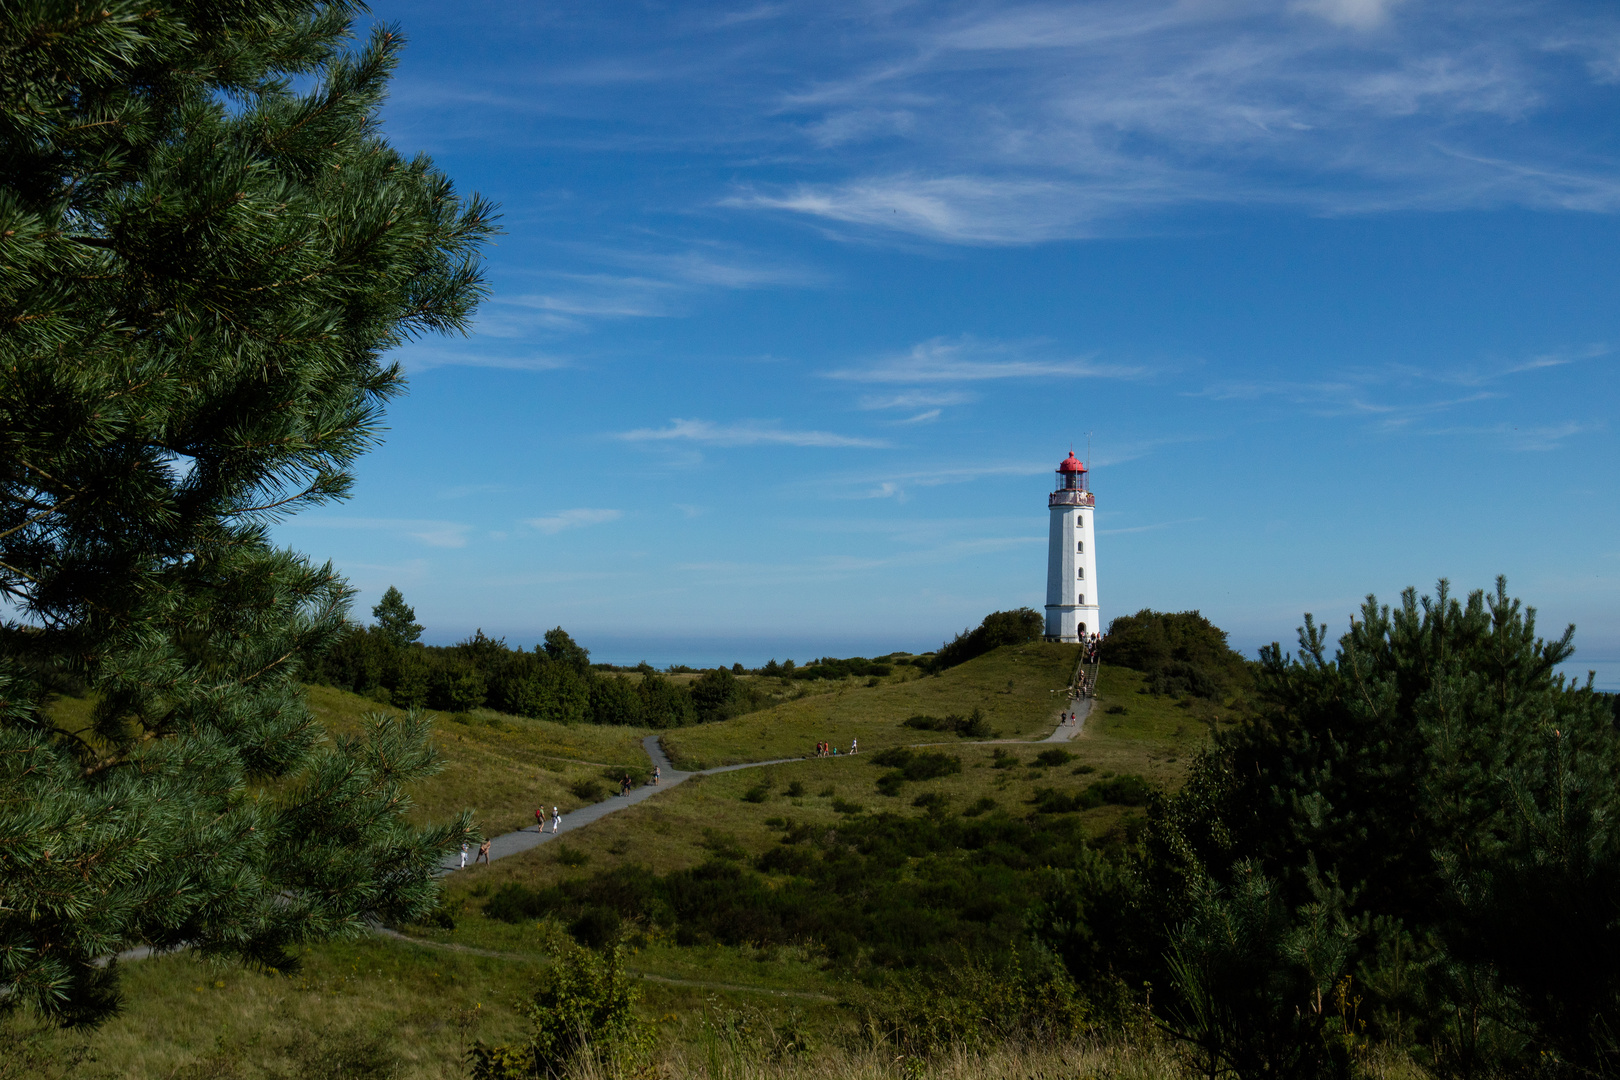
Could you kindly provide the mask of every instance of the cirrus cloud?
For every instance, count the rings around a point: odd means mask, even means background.
[[[589,508],[576,508],[561,511],[550,516],[527,519],[526,524],[543,533],[553,535],[566,530],[602,524],[620,519],[623,515],[622,511],[615,509]]]
[[[890,445],[886,440],[844,435],[825,431],[784,429],[777,422],[748,420],[724,424],[703,420],[672,419],[667,427],[637,429],[617,434],[618,438],[629,441],[669,441],[678,440],[720,446],[782,445],[802,447],[831,448],[884,448]]]

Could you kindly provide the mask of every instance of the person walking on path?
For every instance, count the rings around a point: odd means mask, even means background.
[[[475,866],[479,860],[489,865],[490,857],[491,840],[486,839],[480,844],[475,862]]]
[[[463,842],[460,848],[460,869],[465,869],[467,864],[467,858],[469,850],[469,843]]]
[[[543,808],[536,808],[535,815],[537,827],[537,832],[543,832],[545,818]]]
[[[558,807],[554,805],[552,815],[552,833],[555,834],[560,830],[561,815]]]
[[[858,739],[852,738],[850,753],[851,755],[857,753],[858,743]]]
[[[661,778],[661,767],[655,764],[655,765],[652,775],[652,782],[655,786],[660,784]]]

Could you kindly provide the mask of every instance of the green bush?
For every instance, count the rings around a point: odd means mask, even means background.
[[[1064,765],[1073,760],[1075,756],[1068,751],[1058,748],[1054,748],[1040,752],[1035,759],[1035,764],[1044,767],[1056,767]]]
[[[995,612],[985,617],[980,626],[972,630],[965,630],[938,651],[931,664],[932,670],[939,671],[960,664],[1004,645],[1022,644],[1040,639],[1044,631],[1044,617],[1029,607],[1009,611]]]
[[[1252,681],[1251,664],[1227,645],[1227,634],[1197,612],[1167,613],[1144,609],[1134,615],[1118,617],[1111,622],[1101,650],[1102,661],[1140,671],[1147,676],[1147,689],[1156,694],[1221,699],[1231,688],[1246,686]]]
[[[586,802],[594,802],[599,801],[607,795],[606,790],[598,780],[591,778],[583,778],[571,784],[569,790],[578,798]]]
[[[585,852],[557,843],[554,857],[556,861],[563,866],[577,867],[582,866],[589,862],[590,856]]]
[[[770,788],[762,782],[750,788],[742,797],[745,801],[756,804],[765,802],[769,798],[770,792]]]
[[[1062,813],[1091,809],[1105,805],[1146,806],[1151,798],[1153,789],[1146,779],[1136,774],[1128,774],[1092,782],[1082,792],[1064,793],[1049,787],[1036,788],[1030,801],[1035,805],[1039,813]]]
[[[952,732],[963,738],[989,738],[993,733],[980,707],[975,707],[971,714],[965,718],[956,714],[940,717],[922,714],[912,716],[901,722],[903,726],[918,730],[945,732]]]
[[[520,1077],[558,1076],[577,1068],[588,1059],[614,1073],[620,1073],[644,1063],[653,1046],[651,1030],[634,1013],[639,994],[633,977],[624,967],[622,946],[614,944],[597,954],[570,941],[556,945],[556,958],[526,1007],[532,1035],[526,1044],[486,1046],[480,1041],[468,1052],[469,1074],[476,1080],[515,1080]]]
[[[998,769],[1009,769],[1018,767],[1021,763],[1018,756],[998,746],[993,753],[992,767]]]

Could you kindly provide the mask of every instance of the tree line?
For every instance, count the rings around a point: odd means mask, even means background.
[[[549,630],[531,651],[479,632],[452,646],[425,646],[420,641],[423,629],[398,588],[390,586],[373,610],[373,625],[350,624],[328,647],[303,658],[310,681],[346,689],[398,707],[464,712],[479,708],[563,723],[623,724],[663,729],[722,720],[762,708],[773,701],[771,684],[738,676],[750,674],[779,679],[778,689],[792,680],[881,678],[912,662],[927,669],[930,657],[840,658],[824,657],[800,666],[790,659],[749,670],[739,664],[699,671],[683,666],[669,670],[697,674],[695,680],[674,680],[645,662],[630,670],[590,662],[589,652],[560,627]]]

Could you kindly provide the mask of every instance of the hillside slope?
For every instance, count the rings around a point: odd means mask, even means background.
[[[1063,694],[1077,658],[1077,646],[1036,642],[1004,647],[934,676],[868,687],[849,682],[832,693],[811,695],[726,721],[667,732],[662,739],[667,752],[679,767],[696,769],[756,760],[809,755],[817,741],[829,741],[843,753],[855,738],[868,750],[925,741],[931,734],[901,726],[912,715],[965,716],[980,707],[991,728],[1005,738],[1032,738],[1050,733],[1067,702]]]

